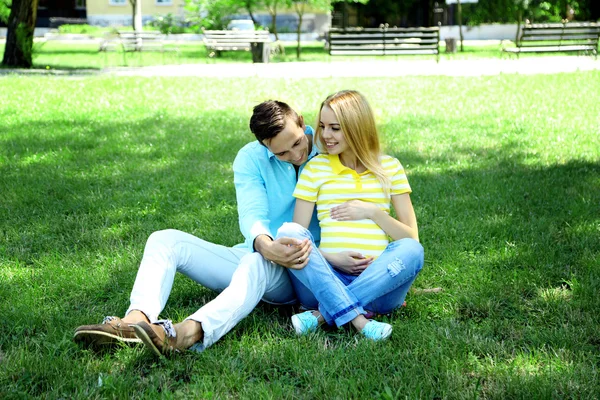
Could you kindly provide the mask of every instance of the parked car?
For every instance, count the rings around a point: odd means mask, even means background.
[[[255,27],[253,21],[249,19],[234,19],[229,22],[227,26],[228,31],[229,30],[255,30]]]

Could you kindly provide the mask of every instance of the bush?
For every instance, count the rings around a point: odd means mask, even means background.
[[[180,18],[174,16],[174,15],[170,13],[164,16],[155,16],[153,20],[147,24],[158,29],[161,33],[166,34],[177,34],[186,32],[186,28]]]

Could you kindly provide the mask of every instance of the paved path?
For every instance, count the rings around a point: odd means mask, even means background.
[[[145,67],[118,67],[99,70],[77,70],[73,71],[57,70],[18,70],[0,69],[0,75],[16,73],[30,75],[93,75],[140,76],[151,77],[156,76],[211,77],[307,78],[361,77],[428,76],[440,75],[451,76],[473,76],[507,74],[545,74],[582,71],[600,70],[600,61],[588,56],[573,56],[558,56],[511,58],[452,60],[442,60],[438,63],[434,60],[404,60],[400,58],[392,60],[365,61],[295,62],[261,64],[245,63],[223,63],[168,65]]]
[[[231,77],[292,78],[366,77],[420,76],[424,75],[471,76],[509,74],[544,74],[596,70],[600,70],[600,61],[588,56],[550,56],[540,57],[491,59],[443,60],[438,63],[434,60],[401,60],[367,61],[295,62],[260,64],[245,63],[227,64],[194,64],[170,66],[158,66],[135,68],[116,68],[104,69],[104,73],[122,76],[170,76]]]

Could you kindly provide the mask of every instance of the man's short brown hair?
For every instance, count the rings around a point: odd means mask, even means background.
[[[264,145],[264,141],[273,138],[285,128],[288,116],[297,123],[300,128],[302,125],[302,119],[289,105],[283,102],[275,100],[268,100],[254,107],[252,116],[249,125],[250,129],[260,143]]]

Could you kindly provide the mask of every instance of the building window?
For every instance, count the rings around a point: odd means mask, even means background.
[[[75,8],[78,9],[86,9],[86,0],[76,0],[75,3]]]
[[[161,6],[168,6],[172,5],[172,0],[154,0],[156,1],[156,5]]]
[[[127,0],[109,0],[109,4],[112,5],[118,5],[120,6],[125,5],[127,4]]]

